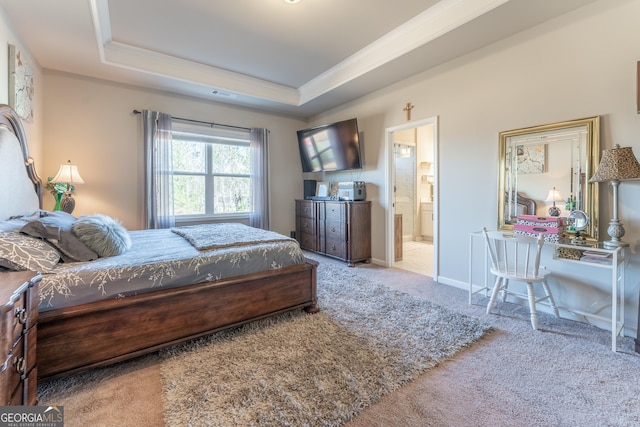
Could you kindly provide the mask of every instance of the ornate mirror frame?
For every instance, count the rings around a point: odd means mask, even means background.
[[[573,209],[583,210],[590,217],[590,223],[582,235],[593,240],[598,240],[598,183],[588,183],[589,179],[594,173],[600,159],[600,116],[499,132],[498,219],[498,229],[505,230],[512,229],[517,215],[525,213],[540,216],[549,216],[547,210],[553,203],[561,209],[561,216],[566,217]],[[557,189],[563,197],[563,202],[549,202],[545,200],[552,189]],[[535,212],[528,212],[532,209],[530,201],[534,201]],[[530,202],[523,205],[522,200],[526,200]]]

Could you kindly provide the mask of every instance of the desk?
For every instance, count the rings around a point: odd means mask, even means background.
[[[564,262],[573,263],[586,267],[611,270],[611,319],[591,313],[565,307],[561,307],[572,313],[593,318],[611,323],[611,347],[613,352],[617,351],[617,336],[623,333],[624,325],[625,261],[625,253],[624,248],[617,248],[613,249],[605,248],[596,243],[580,246],[561,241],[560,243],[545,243],[545,246],[553,246],[553,259]],[[480,285],[474,285],[473,276],[474,268],[474,239],[483,238],[483,232],[475,232],[470,234],[469,249],[469,304],[472,304],[472,295],[477,293],[490,291],[493,287],[488,285],[489,276],[487,251],[484,249],[484,282]],[[560,256],[561,248],[569,249],[575,253],[577,259],[572,259]],[[591,253],[592,257],[583,257],[585,251]],[[483,239],[482,245],[486,244]]]

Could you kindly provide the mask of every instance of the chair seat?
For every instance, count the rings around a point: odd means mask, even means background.
[[[502,267],[498,269],[494,269],[493,267],[490,267],[490,271],[493,275],[503,277],[514,280],[519,281],[531,281],[536,283],[544,281],[549,274],[551,274],[551,271],[543,267],[540,267],[536,276],[535,272],[531,271],[525,274],[523,270],[521,269],[506,268]]]

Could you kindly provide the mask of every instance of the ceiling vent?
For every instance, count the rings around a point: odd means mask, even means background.
[[[219,97],[232,98],[236,98],[237,95],[232,93],[215,89],[211,91],[212,95]]]

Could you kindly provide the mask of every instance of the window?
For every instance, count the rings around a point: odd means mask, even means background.
[[[215,219],[248,218],[251,212],[251,161],[250,130],[216,127],[173,120],[172,125],[173,195],[176,221],[191,221],[207,219]]]

